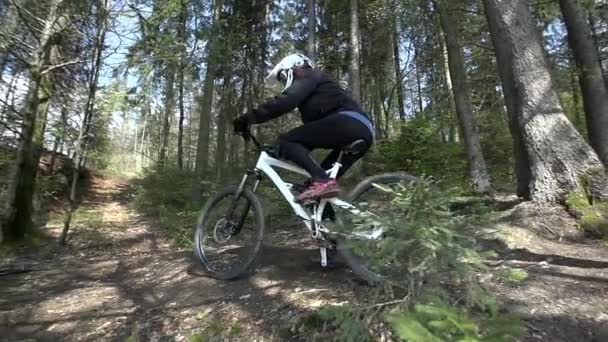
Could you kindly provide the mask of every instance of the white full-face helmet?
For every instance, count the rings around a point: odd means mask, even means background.
[[[309,65],[310,67],[314,67],[312,61],[307,57],[298,53],[294,53],[296,54],[291,54],[282,59],[273,69],[266,78],[267,82],[276,84],[280,84],[284,85],[284,90],[290,87],[293,81],[293,68],[300,66]]]

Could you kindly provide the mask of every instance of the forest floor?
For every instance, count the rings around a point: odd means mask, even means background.
[[[205,340],[202,336],[222,335],[238,341],[284,341],[294,318],[323,306],[359,302],[371,291],[369,287],[362,286],[347,269],[323,270],[316,261],[318,252],[308,242],[304,229],[291,223],[268,229],[269,241],[263,246],[255,274],[247,278],[229,282],[210,279],[197,274],[192,251],[175,247],[153,221],[129,210],[126,183],[98,176],[92,179],[90,192],[82,204],[68,247],[58,248],[52,241],[34,253],[22,253],[0,260],[0,341],[34,340],[39,341],[166,341]],[[568,242],[564,239],[549,239],[523,234],[524,238],[514,237],[519,228],[512,225],[512,234],[503,253],[503,263],[527,270],[528,278],[516,284],[494,280],[491,286],[508,309],[524,316],[526,329],[525,341],[608,341],[608,246],[590,241]],[[51,219],[45,229],[52,238],[58,236],[62,226]]]

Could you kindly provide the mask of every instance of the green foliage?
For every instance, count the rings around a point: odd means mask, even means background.
[[[589,233],[600,238],[608,239],[608,202],[604,201],[597,201],[591,205],[586,195],[580,192],[571,192],[566,197],[566,205],[571,212],[573,212],[577,215],[580,227]]]
[[[466,231],[470,225],[484,223],[490,209],[475,201],[472,208],[452,204],[459,190],[445,191],[439,190],[432,181],[424,180],[418,183],[389,186],[375,185],[389,197],[381,206],[391,205],[391,209],[379,213],[372,203],[359,203],[371,214],[368,218],[350,221],[346,219],[335,228],[365,231],[371,222],[383,226],[386,238],[375,242],[354,239],[348,242],[357,255],[371,261],[370,267],[375,271],[389,277],[391,285],[397,285],[395,293],[405,288],[407,294],[401,306],[384,316],[399,338],[408,341],[506,341],[515,339],[518,334],[520,325],[516,319],[499,314],[499,302],[480,280],[480,274],[491,272],[483,261],[492,254],[478,251],[475,239]],[[337,340],[346,340],[346,336],[369,336],[367,332],[371,316],[376,314],[363,307],[333,307],[322,309],[306,317],[293,327],[292,331],[301,334],[330,330]],[[507,270],[501,275],[514,282],[524,281],[527,274],[520,270]]]
[[[395,140],[376,145],[367,159],[366,167],[369,173],[375,173],[388,170],[404,170],[417,175],[432,175],[435,179],[444,181],[450,185],[464,185],[467,167],[466,162],[466,156],[461,144],[455,143],[445,143],[441,140],[438,128],[433,122],[422,119],[414,119],[401,126],[401,135]]]
[[[200,204],[195,201],[196,190],[195,186],[197,182],[194,172],[187,170],[181,170],[176,167],[166,167],[164,168],[154,168],[146,169],[141,177],[135,180],[133,184],[135,191],[134,203],[138,208],[146,210],[150,214],[155,214],[160,207],[165,207],[177,209],[194,209]]]
[[[373,262],[374,269],[380,273],[394,275],[394,281],[416,292],[425,284],[448,277],[455,283],[466,282],[474,271],[485,270],[486,266],[482,263],[484,256],[477,251],[475,240],[464,230],[474,222],[478,224],[485,214],[484,210],[476,209],[481,215],[460,216],[451,209],[451,202],[459,190],[440,191],[431,180],[425,180],[414,184],[401,184],[393,188],[381,188],[390,199],[391,210],[382,211],[382,217],[374,217],[373,219],[381,222],[386,238],[373,244],[368,241],[349,241],[353,249]],[[356,225],[355,231],[369,229],[369,221],[358,222],[356,221],[346,221],[344,226],[337,229],[349,229],[351,222]],[[372,203],[362,205],[373,214],[379,212]],[[387,205],[386,201],[381,205]]]
[[[393,312],[387,315],[387,319],[397,336],[404,341],[422,341],[437,342],[446,341],[479,342],[509,341],[514,340],[521,334],[521,325],[515,317],[478,314],[474,315],[465,308],[455,307],[445,302],[439,301],[434,301],[428,303],[415,305],[409,310]]]
[[[220,319],[213,319],[202,323],[202,332],[192,333],[188,338],[189,342],[218,341],[231,341],[239,338],[243,333],[243,329],[241,325],[237,323],[227,323]]]
[[[502,269],[497,272],[498,277],[503,280],[510,283],[519,283],[527,279],[528,278],[528,274],[526,270],[515,268],[504,268],[506,269]]]
[[[192,226],[198,217],[201,203],[197,195],[198,191],[196,187],[197,178],[193,171],[181,170],[175,167],[167,167],[163,169],[158,168],[146,169],[141,177],[133,181],[133,204],[136,209],[150,216],[158,218],[160,223],[176,241],[180,245],[191,245]],[[208,192],[209,188],[204,190]]]
[[[318,341],[332,340],[336,341],[359,342],[369,342],[373,341],[366,324],[366,318],[363,310],[355,307],[345,306],[328,306],[320,309],[312,313],[295,318],[289,329],[290,334],[298,336],[307,336],[309,340]]]

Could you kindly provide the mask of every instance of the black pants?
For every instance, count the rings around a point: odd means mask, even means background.
[[[332,167],[339,155],[342,147],[346,146],[359,139],[363,139],[367,144],[364,151],[356,155],[345,155],[341,162],[342,166],[337,177],[342,176],[356,161],[362,157],[371,146],[373,141],[373,135],[367,126],[358,120],[349,116],[341,114],[333,114],[322,119],[305,124],[279,136],[278,141],[281,157],[293,162],[310,173],[313,179],[329,179],[326,170]],[[333,150],[320,165],[309,156],[311,151],[319,148]]]

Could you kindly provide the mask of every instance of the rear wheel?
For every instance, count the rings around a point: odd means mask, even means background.
[[[246,272],[255,260],[261,244],[265,227],[265,219],[260,201],[252,191],[244,188],[238,199],[235,195],[239,187],[231,186],[210,198],[205,205],[197,222],[194,235],[194,246],[195,252],[204,269],[211,277],[224,280],[237,278]]]
[[[394,201],[394,191],[402,192],[421,181],[421,179],[403,172],[382,174],[370,177],[359,183],[351,192],[345,200],[364,214],[354,214],[353,212],[341,209],[338,222],[343,234],[336,238],[336,246],[339,253],[354,273],[372,285],[378,285],[403,275],[396,274],[398,269],[393,266],[393,259],[401,256],[391,255],[386,236],[390,233],[386,227],[392,225],[390,220],[398,219],[399,208]]]

